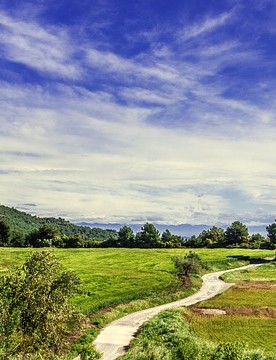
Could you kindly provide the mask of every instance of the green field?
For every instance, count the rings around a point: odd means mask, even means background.
[[[251,289],[240,287],[230,288],[229,290],[214,298],[201,304],[201,307],[208,308],[214,308],[237,307],[265,307],[276,307],[276,289]]]
[[[245,282],[266,281],[272,281],[276,284],[276,265],[274,262],[274,267],[272,263],[265,265],[236,272],[232,272],[224,274],[222,277],[225,281],[230,282],[234,281],[236,283]]]
[[[228,282],[234,282],[236,285],[227,291],[208,301],[203,302],[200,306],[207,308],[243,307],[276,307],[276,266],[275,262],[270,264],[264,265],[255,268],[224,274],[223,279]]]
[[[191,289],[180,289],[180,285],[174,272],[173,265],[171,260],[172,256],[181,256],[187,253],[190,249],[109,249],[53,249],[54,254],[66,270],[73,270],[81,278],[83,293],[73,299],[74,304],[85,314],[92,312],[88,322],[88,329],[84,336],[87,344],[92,341],[103,326],[115,319],[128,313],[178,299],[187,296],[196,290],[200,285],[199,277],[193,279]],[[248,262],[248,257],[257,258],[273,256],[275,251],[263,250],[225,249],[197,249],[195,250],[209,266],[208,272],[241,266]],[[39,251],[43,249],[19,248],[0,248],[0,272],[3,274],[16,266],[22,265],[27,257],[34,251]],[[273,272],[269,266],[258,267],[258,273],[254,273],[254,278],[273,280]],[[269,318],[267,322],[263,321],[262,325],[255,325],[254,319],[254,328],[257,335],[257,326],[270,326]],[[96,313],[93,311],[116,304],[116,308],[100,311]],[[244,280],[239,273],[234,273],[242,284]],[[240,272],[250,279],[253,274],[246,272]],[[267,336],[269,344],[273,341]],[[271,350],[266,346],[267,351]]]
[[[230,316],[226,315],[221,317],[210,317],[194,316],[191,323],[192,324],[192,328],[196,335],[206,340],[214,342],[235,342],[237,341],[246,343],[250,349],[260,349],[267,353],[276,354],[276,335],[275,331],[276,325],[276,319],[240,316]]]
[[[74,270],[81,279],[83,284],[83,294],[75,298],[74,302],[82,312],[86,313],[99,308],[110,305],[124,302],[134,299],[144,298],[150,295],[163,291],[169,293],[176,289],[178,284],[176,277],[172,272],[173,268],[171,257],[176,255],[181,256],[189,251],[186,249],[109,249],[57,249],[53,250],[57,258],[67,270]],[[197,249],[196,252],[201,256],[204,261],[208,261],[212,267],[208,270],[235,267],[245,263],[235,257],[250,256],[257,257],[268,256],[272,256],[275,252],[267,250],[221,249]],[[0,271],[4,272],[16,265],[21,265],[24,261],[34,250],[29,248],[24,249],[20,248],[0,248]]]
[[[190,320],[192,328],[197,335],[207,340],[220,342],[237,341],[245,342],[252,349],[261,349],[267,353],[276,354],[276,321],[275,317],[276,311],[276,280],[275,276],[276,272],[276,265],[272,263],[255,268],[226,274],[224,274],[224,279],[238,284],[216,297],[200,304],[199,307],[204,308],[221,308],[226,310],[227,314],[220,317],[214,316],[206,316],[193,314]]]

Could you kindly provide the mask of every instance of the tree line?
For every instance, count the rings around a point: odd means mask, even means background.
[[[39,248],[46,247],[69,248],[114,247],[139,248],[179,248],[183,247],[194,248],[198,248],[205,247],[209,248],[224,247],[235,247],[257,249],[276,249],[276,221],[266,227],[267,233],[267,238],[260,234],[249,235],[246,225],[238,221],[235,221],[225,229],[214,226],[207,230],[203,230],[199,235],[186,238],[173,234],[167,229],[161,234],[154,224],[146,223],[142,226],[140,231],[135,234],[129,225],[122,226],[119,231],[111,230],[105,234],[105,238],[94,236],[90,237],[80,231],[80,233],[75,232],[67,234],[61,232],[60,228],[55,224],[46,223],[26,234],[22,232],[15,231],[6,219],[0,219],[0,246],[21,247],[32,247]]]

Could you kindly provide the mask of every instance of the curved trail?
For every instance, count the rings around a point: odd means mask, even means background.
[[[203,281],[202,285],[199,291],[188,297],[177,301],[133,313],[112,322],[102,329],[102,330],[94,342],[96,348],[102,355],[102,360],[112,360],[124,354],[130,342],[135,336],[136,332],[143,323],[161,311],[166,309],[192,305],[211,298],[231,287],[234,284],[228,284],[219,279],[222,274],[233,271],[246,269],[250,267],[261,265],[262,264],[252,264],[241,267],[207,274],[202,277]]]

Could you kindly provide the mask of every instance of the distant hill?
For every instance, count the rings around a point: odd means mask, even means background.
[[[2,205],[0,205],[0,219],[5,219],[11,227],[13,231],[17,233],[21,233],[24,235],[28,235],[29,233],[45,224],[53,225],[57,226],[59,230],[61,235],[74,235],[78,234],[82,235],[87,239],[92,239],[105,240],[109,239],[111,234],[116,234],[116,231],[111,229],[103,229],[94,227],[86,226],[80,226],[72,223],[62,218],[44,217],[38,217],[16,209]]]
[[[185,238],[189,238],[193,235],[197,235],[204,230],[208,229],[211,227],[208,225],[203,225],[205,224],[200,225],[182,224],[177,225],[163,224],[154,224],[157,229],[162,233],[163,232],[167,229],[172,233],[176,235],[179,235]],[[130,226],[134,233],[141,231],[141,227],[145,224],[131,224],[109,223],[96,223],[80,222],[75,224],[79,225],[93,227],[98,227],[104,229],[113,229],[118,231],[122,226],[126,225]]]
[[[162,233],[167,229],[172,233],[176,235],[179,235],[185,238],[188,238],[194,235],[197,236],[204,230],[211,229],[212,225],[201,224],[197,225],[187,224],[180,224],[176,225],[166,224],[154,224],[158,230]],[[82,222],[78,222],[77,225],[89,227],[93,228],[94,227],[104,229],[113,229],[117,231],[123,226],[126,225],[130,226],[135,233],[139,232],[144,224],[131,224],[109,223],[96,223]],[[250,234],[256,233],[260,233],[264,236],[267,234],[266,229],[266,224],[261,226],[247,226]],[[217,226],[225,229],[231,224],[226,224]]]

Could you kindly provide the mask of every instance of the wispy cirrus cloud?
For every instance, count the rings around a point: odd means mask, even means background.
[[[64,30],[57,28],[45,28],[33,22],[28,23],[22,20],[16,20],[1,12],[0,15],[0,24],[1,28],[0,37],[0,43],[2,46],[2,53],[7,60],[19,63],[28,66],[44,73],[53,74],[58,77],[79,78],[81,73],[80,68],[74,64],[74,49],[70,44],[70,40]]]
[[[218,16],[212,17],[208,17],[205,19],[192,25],[185,28],[180,34],[181,41],[182,40],[189,40],[209,33],[226,24],[233,15],[233,11],[223,13]]]

